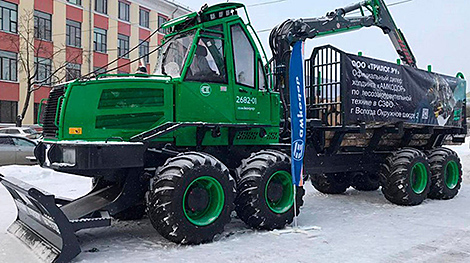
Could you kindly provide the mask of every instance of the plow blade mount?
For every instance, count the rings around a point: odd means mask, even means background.
[[[13,224],[8,228],[8,232],[14,235],[29,247],[38,257],[47,262],[69,262],[81,252],[80,246],[77,238],[75,232],[81,229],[108,226],[112,223],[109,215],[105,212],[97,211],[112,202],[120,192],[116,187],[109,187],[91,193],[73,201],[57,197],[37,188],[15,178],[2,176],[0,173],[0,181],[6,188],[13,198],[17,208],[17,217]],[[82,205],[85,203],[89,205]]]

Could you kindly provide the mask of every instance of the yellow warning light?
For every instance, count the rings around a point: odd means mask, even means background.
[[[74,127],[70,127],[69,130],[69,134],[81,135],[82,133],[82,128]]]

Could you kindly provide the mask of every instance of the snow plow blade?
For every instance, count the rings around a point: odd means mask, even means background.
[[[115,190],[110,187],[89,194],[73,201],[55,197],[55,196],[15,178],[10,177],[6,177],[0,174],[0,181],[6,188],[13,198],[17,208],[17,218],[8,229],[9,232],[17,237],[33,251],[38,257],[47,262],[69,262],[81,252],[80,246],[77,238],[75,232],[81,229],[108,226],[111,224],[111,219],[106,214],[95,212],[109,203],[108,198],[113,199]],[[90,205],[83,207],[83,203],[89,201],[97,201]]]

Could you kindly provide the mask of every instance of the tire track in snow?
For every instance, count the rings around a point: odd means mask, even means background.
[[[419,244],[399,253],[389,256],[381,262],[394,263],[416,262],[431,263],[437,263],[444,262],[448,263],[457,262],[466,262],[470,261],[470,230],[457,230],[444,235],[439,238],[423,244]]]

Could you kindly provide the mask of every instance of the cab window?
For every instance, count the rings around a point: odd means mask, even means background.
[[[199,38],[192,62],[187,71],[186,80],[191,81],[212,82],[227,83],[227,78],[224,55],[222,35],[218,35],[215,37],[205,37],[203,36]]]
[[[255,86],[255,52],[251,44],[249,39],[246,34],[241,25],[238,24],[231,27],[232,42],[235,71],[235,80],[237,84],[239,84],[254,88]]]
[[[155,74],[160,75],[166,75],[170,76],[174,78],[180,77],[188,52],[193,42],[195,31],[191,31],[189,32],[169,39],[165,43],[161,48],[158,56],[157,63],[155,70]]]

